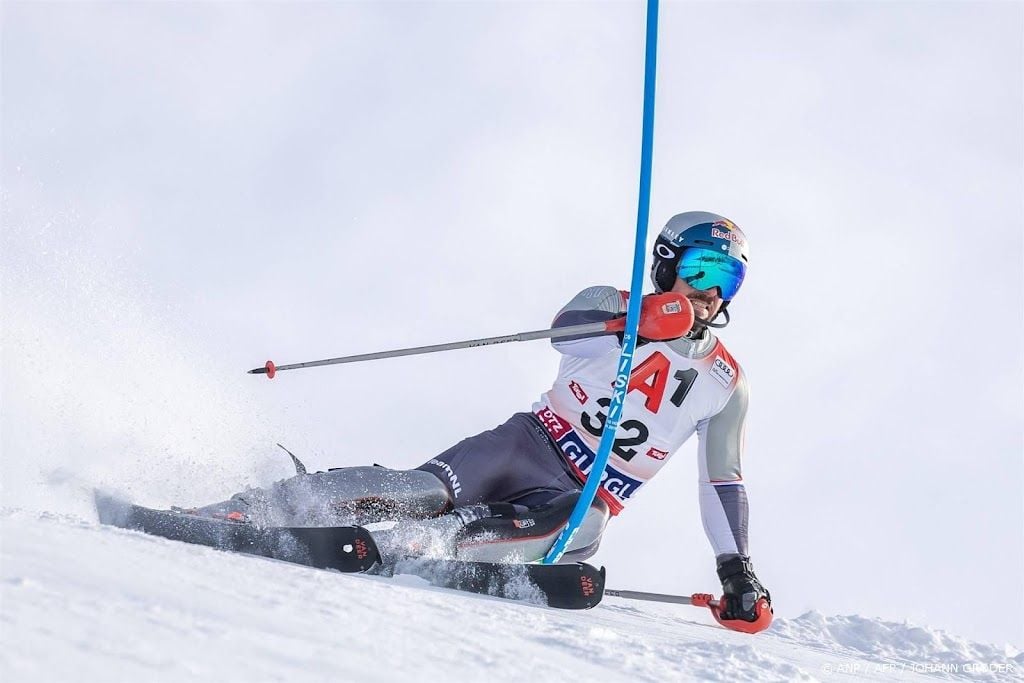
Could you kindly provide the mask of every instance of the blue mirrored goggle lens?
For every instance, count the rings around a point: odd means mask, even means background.
[[[720,289],[722,300],[730,301],[738,291],[744,279],[746,266],[743,262],[726,254],[707,249],[689,248],[684,251],[677,266],[677,273],[682,280],[695,289],[706,290],[716,286]]]

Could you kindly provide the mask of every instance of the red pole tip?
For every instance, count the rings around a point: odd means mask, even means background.
[[[276,367],[272,360],[268,360],[265,366],[268,379],[273,379],[276,373]]]

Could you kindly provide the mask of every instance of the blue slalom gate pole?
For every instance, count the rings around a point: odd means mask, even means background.
[[[546,564],[556,563],[562,556],[578,530],[598,490],[616,435],[628,386],[637,337],[641,307],[650,198],[652,162],[657,46],[657,33],[659,0],[647,0],[642,143],[638,210],[632,278],[621,352],[607,419],[593,466],[588,475],[586,483],[565,527],[542,561]]]

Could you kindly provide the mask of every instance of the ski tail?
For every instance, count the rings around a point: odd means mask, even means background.
[[[585,563],[559,564],[553,565],[474,562],[444,559],[416,558],[399,561],[389,568],[389,574],[411,574],[426,580],[435,586],[508,599],[535,603],[561,609],[588,609],[597,605],[603,597],[605,581],[605,571],[603,567],[599,569]]]

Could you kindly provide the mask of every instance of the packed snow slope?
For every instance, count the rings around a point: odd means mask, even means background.
[[[828,617],[812,612],[790,620],[778,619],[769,631],[753,637],[715,627],[701,609],[608,598],[593,611],[570,612],[435,589],[412,577],[382,578],[340,574],[182,544],[106,526],[80,517],[6,508],[0,511],[2,589],[0,675],[5,681],[360,681],[431,680],[460,681],[665,681],[674,680],[761,681],[970,679],[987,681],[1024,680],[1024,653],[972,642],[928,628],[852,616]]]

